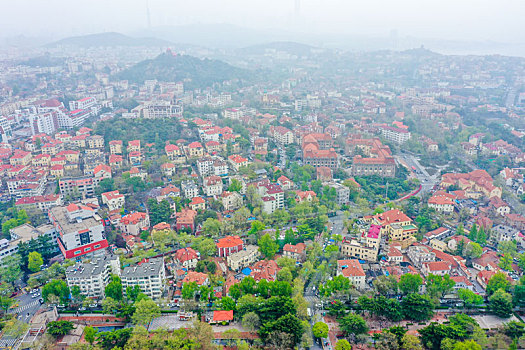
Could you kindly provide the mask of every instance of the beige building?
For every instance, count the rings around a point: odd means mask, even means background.
[[[361,290],[365,289],[365,277],[366,275],[361,265],[357,259],[351,259],[347,260],[338,260],[337,275],[341,275],[349,279],[352,285]]]
[[[235,271],[238,271],[246,267],[251,265],[257,261],[260,255],[258,247],[253,245],[248,245],[242,250],[227,256],[227,263],[230,268]]]

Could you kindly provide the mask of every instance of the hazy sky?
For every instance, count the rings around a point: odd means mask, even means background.
[[[295,10],[296,0],[149,0],[151,26],[205,23],[229,23],[258,29],[277,28],[303,32],[339,33],[387,37],[392,29],[396,29],[399,35],[432,38],[509,42],[525,42],[523,35],[525,31],[525,0],[300,0],[300,11]],[[24,35],[29,36],[50,36],[57,38],[74,35],[109,31],[130,32],[147,27],[146,0],[0,0],[0,36]]]

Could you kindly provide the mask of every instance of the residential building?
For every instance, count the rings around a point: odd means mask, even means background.
[[[165,282],[166,278],[164,261],[162,257],[159,258],[152,258],[143,262],[137,266],[131,266],[125,267],[121,275],[122,285],[124,292],[128,286],[133,287],[138,284],[142,293],[153,299],[160,299],[165,288]]]
[[[237,209],[241,207],[243,203],[243,199],[241,195],[239,193],[235,192],[224,191],[221,195],[220,197],[225,211],[232,211]]]
[[[142,231],[149,230],[150,225],[149,214],[142,212],[135,212],[122,217],[116,227],[121,230],[123,233],[130,234],[134,236],[138,236]]]
[[[337,275],[341,275],[349,279],[352,285],[356,287],[357,289],[362,290],[365,288],[365,277],[366,275],[361,265],[357,259],[350,259],[346,260],[337,260]]]
[[[299,262],[301,262],[305,260],[306,256],[306,246],[305,244],[301,242],[294,245],[290,244],[285,244],[283,248],[283,256],[291,258]]]
[[[125,198],[123,194],[120,194],[118,190],[107,192],[101,194],[102,199],[102,203],[104,204],[108,207],[109,211],[118,210],[124,207],[125,202]]]
[[[411,133],[406,129],[387,126],[385,126],[381,129],[382,135],[386,140],[399,144],[403,144],[411,138]]]
[[[244,247],[244,243],[242,239],[238,236],[227,236],[223,238],[220,238],[216,244],[218,251],[218,257],[226,257],[232,254],[242,250]]]
[[[175,254],[174,260],[181,266],[184,268],[188,269],[192,269],[196,267],[199,259],[199,253],[194,250],[194,249],[190,247],[185,247],[187,248],[182,248],[178,250]]]
[[[105,288],[111,280],[111,275],[121,276],[119,275],[121,274],[119,257],[114,255],[104,255],[104,256],[82,262],[78,262],[74,265],[68,267],[65,272],[67,285],[71,289],[76,285],[80,290],[80,292],[84,297],[102,299],[105,295]]]
[[[198,196],[199,194],[199,190],[197,185],[193,181],[189,180],[187,181],[182,181],[181,184],[181,188],[185,198],[191,199]]]
[[[234,253],[227,255],[227,263],[230,268],[234,271],[239,271],[244,268],[249,266],[257,261],[260,255],[259,248],[254,245],[247,245],[244,249]]]

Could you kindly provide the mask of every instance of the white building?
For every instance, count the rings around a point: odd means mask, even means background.
[[[138,266],[138,265],[126,267],[123,271],[121,277],[124,292],[128,286],[134,287],[133,286],[138,285],[143,293],[153,299],[158,299],[161,297],[165,287],[165,282],[166,278],[164,261],[162,257],[160,258],[152,258]]]
[[[73,266],[69,266],[66,270],[66,281],[70,289],[74,286],[78,286],[82,295],[92,298],[103,298],[105,293],[105,287],[109,284],[111,275],[115,275],[120,276],[120,262],[118,256],[110,255],[103,255],[105,256],[83,262],[79,262]]]

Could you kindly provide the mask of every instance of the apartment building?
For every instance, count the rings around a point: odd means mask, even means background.
[[[400,128],[392,127],[388,126],[384,126],[381,130],[382,136],[387,140],[398,144],[402,144],[409,140],[411,138],[411,134],[408,130]]]
[[[199,194],[199,189],[195,182],[189,180],[187,181],[182,181],[181,184],[181,188],[185,198],[191,199],[198,196]]]
[[[160,258],[152,258],[138,265],[125,267],[122,272],[121,277],[124,292],[128,286],[133,287],[137,284],[139,286],[141,291],[149,297],[153,299],[160,299],[165,288],[165,282],[166,278],[164,260],[161,256]]]
[[[82,262],[78,262],[74,265],[67,268],[65,272],[67,285],[71,290],[74,286],[78,286],[82,295],[89,298],[93,298],[102,299],[105,295],[105,288],[111,280],[111,275],[115,275],[120,276],[121,273],[119,257],[114,255],[104,255],[104,256]]]

